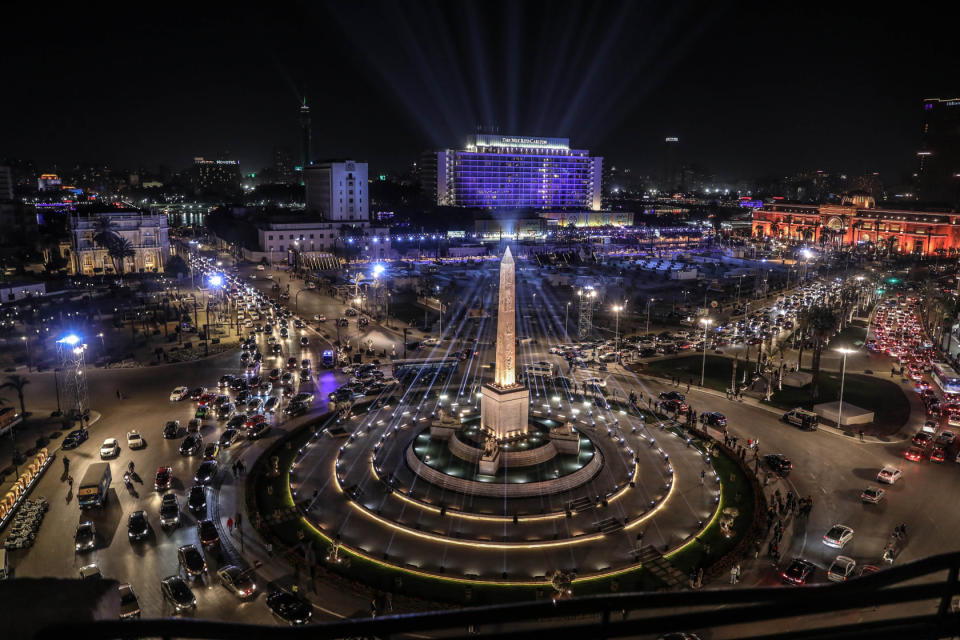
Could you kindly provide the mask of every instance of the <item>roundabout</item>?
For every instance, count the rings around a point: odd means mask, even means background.
[[[293,515],[299,519],[298,541],[305,541],[305,530],[327,547],[326,560],[334,571],[351,573],[343,558],[352,557],[398,575],[501,586],[544,586],[559,572],[580,581],[612,578],[637,570],[646,562],[705,544],[699,537],[713,526],[723,505],[721,479],[706,448],[653,415],[610,403],[600,394],[576,394],[567,389],[542,397],[516,381],[512,259],[507,252],[501,265],[500,298],[493,383],[449,379],[438,389],[427,374],[415,380],[404,390],[336,408],[320,423],[291,436],[286,446],[296,448],[277,471]]]

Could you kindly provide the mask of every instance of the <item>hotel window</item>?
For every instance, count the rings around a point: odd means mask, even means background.
[[[274,240],[273,235],[269,235],[268,238],[270,240]]]

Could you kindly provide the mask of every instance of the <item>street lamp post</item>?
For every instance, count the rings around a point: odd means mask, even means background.
[[[298,307],[298,299],[300,294],[307,290],[307,289],[303,288],[299,290],[298,291],[295,296],[295,314],[299,316]]]
[[[569,340],[569,333],[568,324],[569,314],[569,310],[571,303],[569,300],[566,304],[565,318],[565,322],[564,326],[566,339]]]
[[[623,305],[615,305],[613,309],[615,313],[615,346],[619,359],[619,353],[620,349],[619,344],[619,317],[620,313],[623,309]]]
[[[703,347],[703,351],[701,373],[701,377],[700,386],[703,387],[705,382],[705,362],[707,347],[707,333],[708,327],[714,322],[708,318],[705,318],[700,321],[704,328]]]
[[[26,353],[28,362],[28,372],[32,372],[32,357],[29,340],[29,335],[25,333],[25,334],[22,338],[25,344]]]
[[[843,399],[845,376],[846,359],[848,354],[854,352],[854,350],[846,348],[839,348],[835,350],[839,352],[843,355],[840,393],[837,424],[838,428],[842,428],[842,419]]]
[[[649,335],[650,317],[650,308],[651,304],[654,300],[653,298],[649,298],[647,302],[646,309],[646,329],[645,333]]]

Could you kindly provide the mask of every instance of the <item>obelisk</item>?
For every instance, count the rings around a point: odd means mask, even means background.
[[[481,423],[499,440],[522,433],[526,433],[529,413],[529,392],[523,385],[516,382],[516,320],[515,297],[515,262],[508,246],[500,263],[500,283],[499,287],[495,369],[493,383],[484,385],[481,390]]]
[[[512,387],[516,384],[515,371],[516,336],[515,299],[515,262],[508,246],[500,263],[500,272],[495,370],[494,385],[504,389]]]

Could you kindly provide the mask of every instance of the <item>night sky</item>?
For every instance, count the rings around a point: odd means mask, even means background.
[[[371,172],[406,168],[422,150],[460,144],[481,125],[498,127],[504,133],[570,137],[572,144],[639,171],[657,172],[664,136],[680,136],[683,159],[727,179],[818,169],[879,172],[891,181],[910,168],[918,139],[921,98],[960,95],[960,70],[951,21],[916,2],[906,13],[885,13],[882,4],[798,3],[788,6],[676,2],[273,2],[249,9],[237,3],[19,4],[5,9],[0,102],[0,155],[34,160],[42,170],[84,161],[131,166],[188,166],[194,156],[228,151],[251,171],[270,164],[273,146],[298,149],[297,109],[304,91],[313,111],[315,157],[350,157],[371,162]]]

